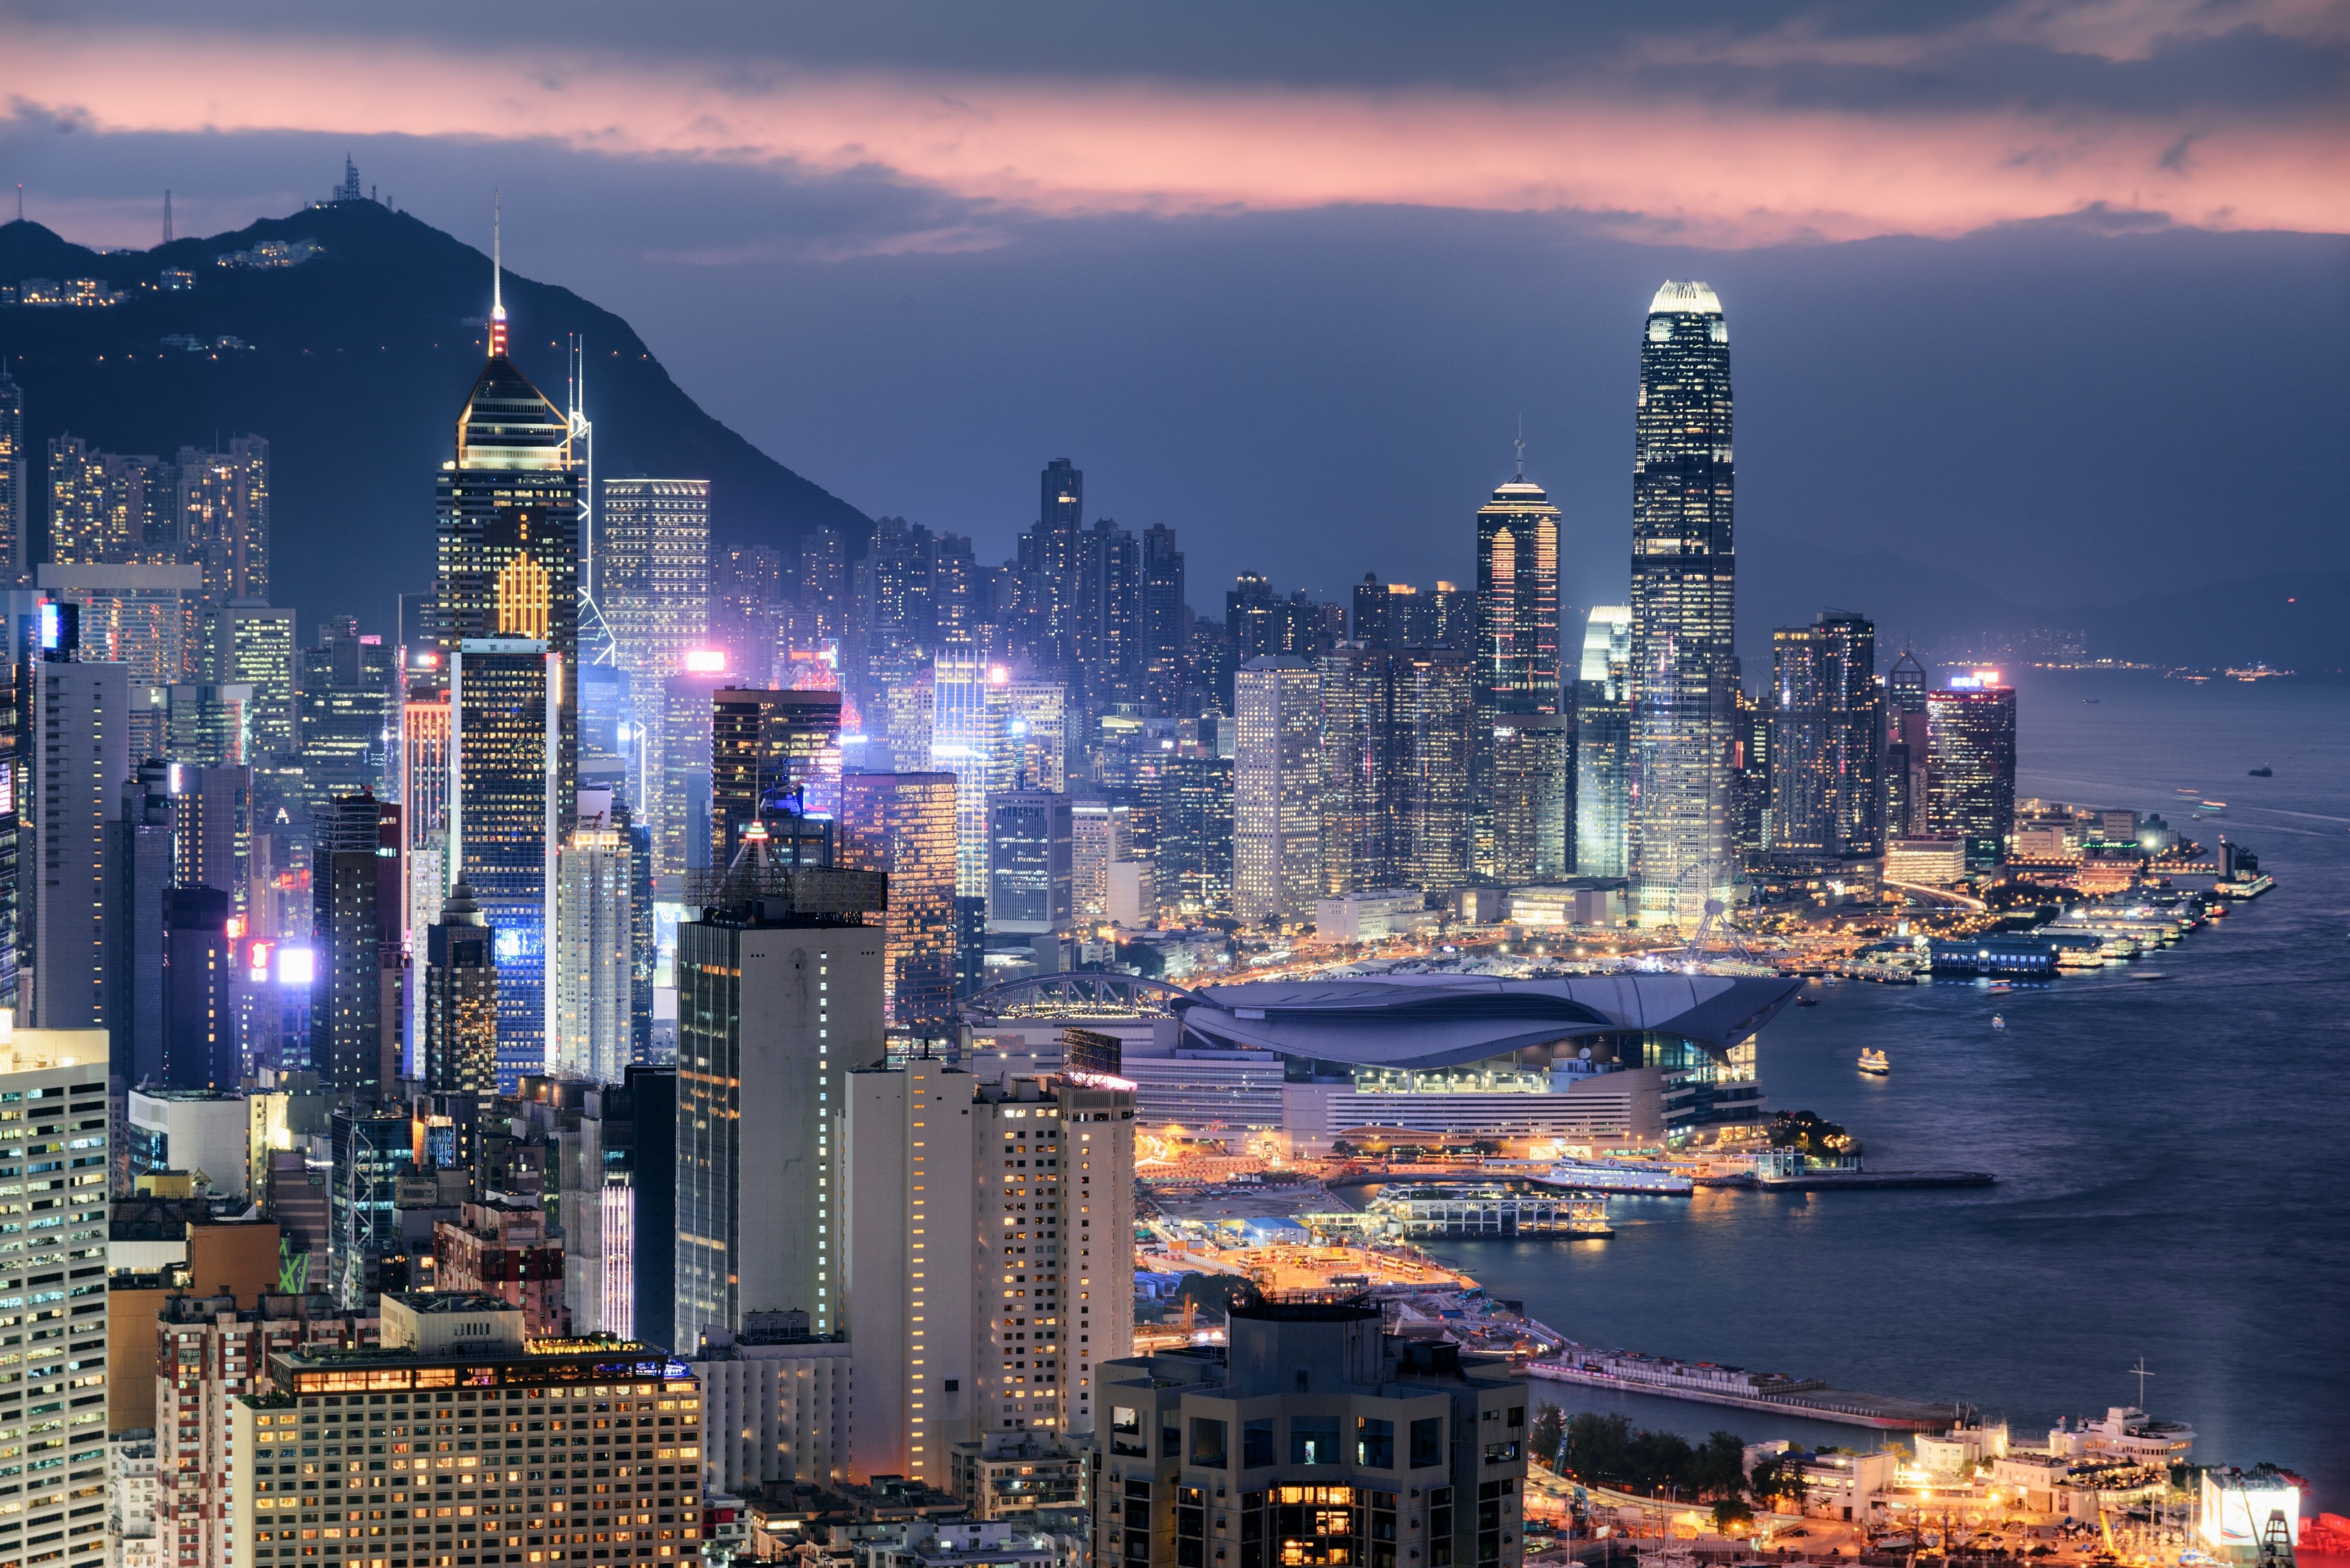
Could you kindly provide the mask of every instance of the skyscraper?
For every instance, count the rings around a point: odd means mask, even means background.
[[[1710,901],[1730,902],[1738,863],[1731,841],[1730,770],[1735,717],[1734,581],[1732,414],[1727,329],[1720,300],[1704,283],[1668,283],[1653,298],[1644,334],[1636,427],[1632,564],[1631,732],[1636,799],[1629,824],[1627,849],[1640,925],[1697,927]]]
[[[1591,610],[1584,630],[1575,701],[1575,869],[1580,876],[1615,878],[1627,877],[1627,831],[1630,804],[1630,720],[1628,694],[1631,611],[1627,606],[1599,606]]]
[[[1013,789],[990,794],[988,929],[993,931],[1035,936],[1068,930],[1073,919],[1072,816],[1067,794],[1038,789]]]
[[[314,812],[338,794],[390,791],[390,741],[396,732],[400,684],[394,653],[377,634],[361,634],[354,618],[338,617],[321,626],[317,644],[298,650],[299,749],[302,785]]]
[[[846,1070],[882,1060],[885,932],[837,916],[773,914],[754,901],[679,925],[675,962],[679,1030],[675,1322],[676,1343],[696,1345],[704,1328],[741,1331],[745,1311],[804,1311],[813,1332],[830,1334],[846,1325],[843,1116]]]
[[[1180,699],[1184,681],[1189,611],[1185,597],[1185,556],[1177,546],[1175,530],[1156,524],[1141,535],[1140,646],[1142,692],[1150,712],[1170,713]]]
[[[1051,460],[1040,475],[1039,519],[1033,531],[1032,566],[1039,590],[1029,639],[1037,655],[1064,669],[1073,661],[1079,587],[1080,536],[1083,527],[1083,473],[1066,459]]]
[[[230,901],[227,893],[207,887],[174,887],[165,891],[160,944],[162,976],[162,1023],[160,1083],[171,1088],[234,1091],[244,1078],[231,991],[235,943],[229,938]]]
[[[250,763],[256,763],[291,755],[296,748],[295,612],[255,602],[231,602],[214,613],[210,679],[247,686],[254,694],[245,712]]]
[[[711,481],[699,479],[666,479],[632,476],[602,480],[602,511],[597,558],[597,599],[614,642],[617,661],[633,683],[649,690],[685,668],[685,654],[704,646],[708,634]]]
[[[1069,714],[1066,690],[1059,681],[1024,678],[999,667],[991,667],[986,689],[988,750],[988,788],[992,794],[1018,788],[1062,790],[1067,786]]]
[[[7,573],[12,582],[26,566],[27,494],[24,427],[24,400],[21,388],[5,369],[0,369],[0,573]]]
[[[1874,626],[1866,617],[1822,610],[1811,627],[1778,628],[1773,632],[1773,673],[1768,710],[1769,815],[1764,849],[1774,856],[1843,857],[1872,856],[1882,850],[1880,760],[1881,702],[1875,674]]]
[[[313,815],[312,888],[315,913],[310,1062],[328,1087],[370,1100],[387,1090],[381,1048],[386,1002],[380,949],[388,912],[395,922],[401,915],[380,909],[379,867],[379,803],[370,792],[334,797]]]
[[[449,893],[438,918],[425,931],[422,1018],[417,1068],[423,1088],[431,1094],[467,1095],[484,1104],[497,1090],[497,980],[492,949],[493,936],[468,886],[461,879]]]
[[[941,648],[934,656],[932,676],[933,710],[930,764],[932,770],[952,774],[957,781],[958,897],[983,900],[986,891],[987,798],[991,759],[987,685],[991,668],[977,647],[962,643]]]
[[[105,1028],[112,1022],[109,978],[120,965],[111,895],[120,854],[105,825],[119,815],[118,791],[130,772],[128,669],[119,662],[68,662],[70,649],[53,646],[35,670],[29,726],[34,741],[30,784],[33,833],[21,864],[44,867],[44,875],[23,879],[29,898],[34,1023],[49,1029]],[[115,1064],[129,1087],[129,1061]]]
[[[560,723],[554,695],[562,689],[563,660],[542,639],[471,639],[459,641],[451,657],[452,723],[448,858],[452,881],[468,884],[494,933],[499,1002],[497,1038],[499,1088],[510,1094],[522,1075],[547,1071],[548,1003],[545,958],[553,923],[554,873],[565,805],[560,781]]]
[[[1927,673],[1911,650],[1905,649],[1886,676],[1884,696],[1886,711],[1885,801],[1884,825],[1887,836],[1918,836],[1925,832],[1929,753]]]
[[[569,827],[576,793],[581,474],[573,462],[571,425],[509,358],[501,273],[494,265],[494,302],[489,323],[489,354],[455,425],[455,454],[436,478],[436,581],[431,618],[433,646],[447,670],[468,640],[536,641],[549,656],[544,670],[556,681],[544,710],[556,735],[548,766],[558,833]],[[498,889],[476,876],[471,879],[503,941],[525,936],[508,923]],[[536,965],[543,956],[534,948],[527,961]]]
[[[1384,647],[1360,639],[1319,656],[1315,664],[1321,679],[1321,837],[1322,892],[1333,896],[1391,888],[1399,884],[1402,823],[1397,808],[1394,710],[1396,657]],[[1357,628],[1365,626],[1364,589],[1357,589]],[[1379,603],[1367,629],[1380,631]]]
[[[1493,758],[1492,877],[1503,885],[1554,881],[1575,873],[1575,732],[1573,721],[1565,714],[1506,717],[1496,721],[1491,732]]]
[[[1930,757],[1927,816],[1929,835],[1960,839],[1969,869],[1991,869],[2002,862],[2014,822],[2015,767],[2015,689],[2002,683],[1997,670],[1976,670],[1950,676],[1947,689],[1928,694]]]
[[[1394,658],[1393,748],[1396,809],[1399,826],[1398,881],[1428,893],[1447,893],[1466,884],[1471,876],[1472,814],[1470,784],[1475,725],[1471,660],[1465,654],[1444,649],[1412,649]]]
[[[164,1082],[164,910],[174,873],[174,804],[169,793],[169,768],[151,758],[119,785],[120,810],[108,856],[111,882],[107,928],[111,947],[105,964],[110,992],[106,1013],[118,1065],[126,1064],[129,1083]]]
[[[803,792],[806,812],[837,815],[840,804],[842,698],[837,691],[766,691],[728,686],[713,692],[710,762],[712,786],[712,866],[731,865],[745,829],[758,819],[762,803],[771,792]]]
[[[1238,737],[1233,774],[1232,906],[1234,915],[1248,924],[1309,917],[1320,895],[1321,695],[1319,679],[1305,659],[1287,656],[1252,659],[1235,676]]]
[[[174,463],[177,558],[202,570],[203,597],[211,604],[240,599],[265,603],[269,597],[271,559],[269,442],[256,434],[234,438],[219,452],[182,447]]]
[[[889,877],[883,1005],[887,1023],[899,1028],[942,1025],[951,1021],[955,973],[956,780],[951,773],[849,774],[844,777],[840,861],[850,867],[884,873]]]
[[[1160,766],[1156,782],[1157,813],[1153,861],[1155,892],[1159,900],[1190,915],[1226,913],[1232,908],[1234,857],[1234,761],[1196,752],[1170,757]]]
[[[561,1077],[617,1085],[631,1057],[633,848],[628,835],[608,822],[608,804],[591,816],[584,812],[559,851],[552,964],[553,1008],[552,1067]]]

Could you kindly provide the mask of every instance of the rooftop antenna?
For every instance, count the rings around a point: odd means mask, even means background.
[[[2142,1355],[2128,1373],[2138,1379],[2139,1385],[2138,1407],[2142,1413],[2147,1410],[2146,1379],[2155,1375],[2147,1368]]]
[[[1517,425],[1517,435],[1515,442],[1516,461],[1516,477],[1518,482],[1523,483],[1523,455],[1525,443],[1523,438],[1523,417],[1522,412],[1518,415]]]
[[[173,233],[172,198],[171,191],[167,187],[164,195],[161,244],[168,245],[173,242]]]
[[[493,358],[504,357],[506,352],[506,316],[502,300],[502,192],[494,192],[494,233],[493,254],[494,299],[490,326],[490,351]]]
[[[16,222],[24,222],[24,188],[22,182],[18,182],[16,186]]]

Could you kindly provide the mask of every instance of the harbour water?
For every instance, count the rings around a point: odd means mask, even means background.
[[[1431,1248],[1575,1340],[1817,1376],[1836,1386],[1970,1402],[2033,1438],[2056,1418],[2139,1400],[2131,1364],[2145,1357],[2147,1404],[2198,1428],[2200,1462],[2278,1462],[2312,1481],[2314,1506],[2350,1511],[2350,1155],[2342,1089],[2350,1031],[2350,687],[2293,682],[2184,684],[2142,674],[2024,675],[2018,692],[2022,794],[2159,813],[2206,843],[2219,831],[2255,850],[2278,888],[2139,966],[2160,969],[2162,983],[2132,982],[2120,969],[1993,996],[1978,982],[1818,987],[1819,1007],[1787,1011],[1762,1034],[1760,1069],[1774,1107],[1813,1109],[1861,1136],[1872,1165],[1990,1168],[1992,1189],[1794,1193],[1702,1190],[1692,1198],[1616,1198],[1608,1242],[1438,1242]],[[1666,1400],[1546,1386],[1544,1397],[1570,1408],[1625,1409],[1640,1425],[1877,1447],[1876,1434]],[[2186,785],[2229,805],[2224,819],[2189,824]],[[1864,1045],[1889,1052],[1891,1075],[1866,1078],[1853,1066]]]

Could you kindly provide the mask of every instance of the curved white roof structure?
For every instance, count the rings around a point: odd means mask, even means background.
[[[1652,299],[1649,314],[1670,313],[1720,316],[1723,314],[1720,299],[1708,284],[1695,280],[1684,282],[1668,281],[1659,290]]]

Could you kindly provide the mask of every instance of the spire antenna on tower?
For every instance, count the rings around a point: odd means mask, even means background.
[[[494,358],[506,355],[506,317],[502,299],[502,192],[494,192],[493,279],[494,283],[494,300],[490,321],[490,353]]]
[[[1516,462],[1516,479],[1522,483],[1524,477],[1523,467],[1523,456],[1525,445],[1523,438],[1523,417],[1522,411],[1517,418],[1517,434],[1515,441]]]
[[[162,230],[162,244],[168,245],[173,242],[173,231],[171,191],[167,188],[164,194]]]

